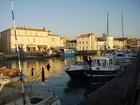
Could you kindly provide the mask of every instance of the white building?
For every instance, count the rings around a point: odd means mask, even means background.
[[[95,50],[105,50],[106,45],[106,41],[99,38],[96,38],[95,46]]]
[[[106,47],[108,50],[113,49],[114,43],[113,45],[114,39],[115,38],[111,36],[107,36],[106,39]]]
[[[85,50],[83,51],[88,50],[94,50],[95,48],[95,43],[94,45],[95,41],[95,34],[93,33],[89,33],[91,34],[84,34],[78,35],[77,39],[76,37],[77,43],[77,47],[75,48],[79,51],[82,51]]]
[[[2,32],[1,31],[0,46],[0,50],[4,52],[16,52],[16,45],[18,42],[18,46],[21,51],[26,52],[31,51],[29,52],[40,51],[44,51],[50,48],[51,47],[59,47],[57,46],[61,47],[63,46],[62,43],[64,43],[62,38],[58,35],[53,35],[50,31],[46,31],[45,28],[41,29],[25,28],[20,27],[19,29],[19,27],[17,28],[16,29],[17,42],[18,41],[17,43],[15,39],[14,29],[12,28],[6,30]]]

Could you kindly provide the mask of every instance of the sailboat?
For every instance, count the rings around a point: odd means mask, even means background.
[[[18,43],[16,34],[16,30],[14,17],[13,4],[12,0],[10,0],[11,7],[12,11],[12,15],[14,27],[14,31],[15,37],[16,45],[18,56],[18,61],[20,73],[20,78],[22,90],[22,92],[14,92],[13,94],[4,96],[2,97],[0,97],[0,105],[61,105],[61,103],[56,93],[41,91],[31,91],[31,92],[27,90],[25,90],[24,81],[22,75],[22,71],[20,61],[20,56],[18,47]]]
[[[94,57],[92,60],[92,67],[91,65],[90,70],[85,70],[85,73],[87,77],[92,85],[103,84],[111,80],[117,75],[120,73],[121,69],[120,65],[115,65],[114,62],[114,56],[113,56],[106,54],[106,47],[105,49],[105,54],[100,56]],[[108,36],[108,12],[107,14],[107,38]],[[107,50],[109,47],[108,38],[106,43]]]
[[[124,48],[124,36],[123,23],[123,14],[121,11],[121,17],[122,27],[122,31],[123,45],[123,50],[120,50],[114,51],[115,63],[115,64],[119,64],[123,69],[127,67],[131,64],[133,63],[131,62],[133,61],[129,60],[136,57],[132,57],[128,55],[127,54]]]

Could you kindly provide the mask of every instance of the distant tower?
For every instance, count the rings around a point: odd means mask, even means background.
[[[105,40],[106,40],[107,35],[105,34],[107,33],[103,33],[102,35],[102,39]]]

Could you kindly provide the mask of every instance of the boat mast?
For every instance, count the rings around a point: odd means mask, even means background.
[[[16,48],[18,55],[18,63],[20,71],[20,79],[22,87],[23,103],[25,105],[26,101],[25,103],[25,96],[24,89],[24,85],[22,76],[22,72],[20,60],[20,55],[18,45],[18,41],[16,33],[16,26],[15,21],[13,8],[13,4],[12,0],[10,0],[11,7],[12,11],[12,16],[14,29],[15,40],[16,44]]]
[[[123,44],[123,51],[125,49],[124,44],[124,35],[123,22],[123,13],[121,11],[121,15],[122,27],[122,32]]]
[[[108,31],[109,27],[109,21],[108,20],[109,16],[108,18],[109,13],[107,13],[107,32],[106,41],[106,45],[107,51],[109,47],[108,39],[109,33],[109,29]]]

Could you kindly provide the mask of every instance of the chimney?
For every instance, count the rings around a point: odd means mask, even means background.
[[[44,32],[45,31],[45,27],[43,27]]]

